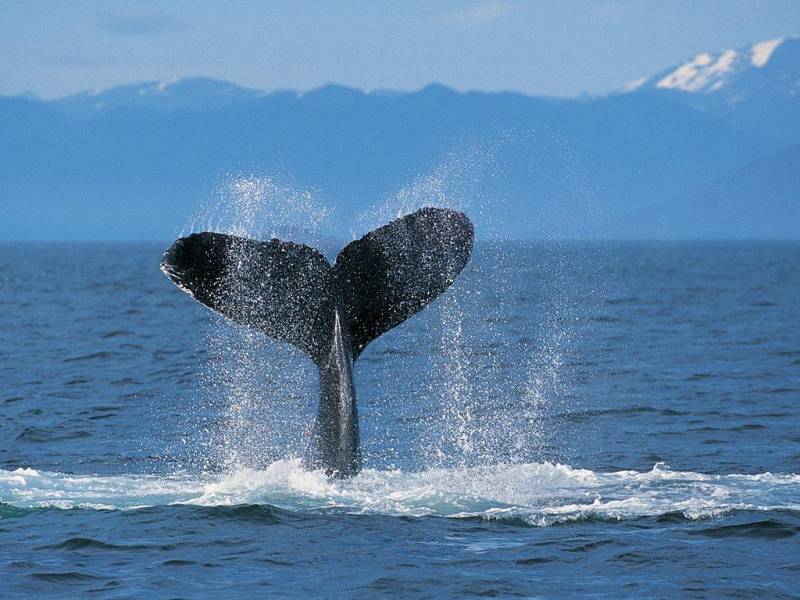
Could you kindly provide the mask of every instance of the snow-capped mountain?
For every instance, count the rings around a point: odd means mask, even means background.
[[[115,87],[104,90],[84,92],[59,99],[53,103],[64,112],[72,116],[87,117],[112,110],[123,108],[147,108],[159,111],[190,110],[202,112],[219,109],[262,97],[266,92],[246,88],[224,81],[207,78],[190,78],[169,82],[153,81]]]
[[[800,38],[765,40],[748,47],[729,49],[716,53],[702,52],[685,62],[628,85],[624,91],[628,93],[655,93],[665,95],[701,110],[708,112],[742,128],[779,139],[797,139],[800,132]]]
[[[671,90],[699,94],[728,94],[743,91],[734,89],[745,79],[749,80],[758,79],[765,83],[770,82],[775,91],[797,94],[800,90],[800,81],[795,78],[786,78],[783,70],[776,71],[773,57],[782,62],[782,54],[791,53],[800,58],[800,39],[779,39],[760,42],[749,47],[725,50],[717,54],[702,52],[681,65],[664,70],[651,77],[630,84],[627,89],[631,91],[638,89]],[[797,74],[800,78],[800,64],[795,60]],[[791,60],[785,63],[791,65]]]
[[[262,92],[211,79],[190,79],[167,84],[150,82],[79,94],[55,101],[0,97],[0,239],[166,239],[228,176],[288,174],[297,190],[317,190],[336,211],[336,235],[352,235],[350,227],[359,214],[409,188],[433,182],[429,193],[492,205],[474,217],[479,228],[516,239],[589,236],[632,237],[798,237],[800,152],[800,40],[789,39],[696,57],[643,81],[635,90],[606,97],[557,100],[506,93],[458,92],[436,84],[407,93],[368,92],[333,85],[306,92]]]

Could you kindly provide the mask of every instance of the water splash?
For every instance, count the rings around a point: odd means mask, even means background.
[[[361,422],[366,445],[371,435],[381,438],[364,458],[384,467],[394,465],[402,446],[418,455],[402,462],[416,469],[564,459],[556,449],[565,432],[557,432],[551,414],[568,412],[577,399],[570,389],[570,362],[575,362],[577,341],[574,308],[568,305],[565,292],[572,276],[564,258],[568,251],[556,242],[539,249],[536,268],[521,272],[512,265],[512,246],[478,271],[476,258],[461,278],[472,278],[471,285],[456,281],[454,288],[426,311],[428,325],[433,324],[434,350],[427,359],[430,370],[422,397],[403,399],[404,408],[390,408],[391,416],[380,426]],[[207,338],[211,357],[202,385],[207,398],[226,398],[225,416],[204,452],[231,469],[260,466],[273,459],[304,453],[304,431],[314,411],[316,372],[298,352],[216,318]],[[424,206],[448,207],[464,211],[477,223],[478,244],[488,236],[505,200],[492,193],[502,172],[498,155],[527,141],[532,148],[537,136],[531,132],[512,132],[491,143],[469,144],[447,154],[430,171],[357,216],[353,238]],[[257,238],[277,236],[318,246],[321,228],[331,224],[332,213],[317,200],[315,194],[270,177],[228,177],[213,200],[199,209],[190,226]],[[530,322],[522,322],[513,307],[532,279],[538,278],[542,297],[531,303]],[[396,388],[392,378],[408,378],[400,369],[384,372],[386,381],[372,383],[374,388]],[[524,363],[509,366],[507,356],[518,355],[520,345],[529,353]],[[420,336],[420,332],[404,324],[399,336]],[[417,425],[405,417],[421,411],[412,404],[419,404],[423,413]],[[386,408],[376,404],[372,410],[376,417]],[[414,340],[403,340],[413,348]]]
[[[432,361],[439,382],[434,409],[429,416],[421,447],[434,449],[427,454],[434,459],[425,464],[445,467],[528,462],[532,460],[553,460],[562,457],[557,441],[564,436],[564,423],[555,423],[552,416],[569,408],[566,394],[570,373],[566,360],[577,351],[569,307],[558,293],[561,282],[544,276],[541,297],[531,307],[531,314],[523,315],[514,305],[522,291],[517,286],[519,279],[534,275],[519,273],[509,251],[505,254],[493,254],[492,274],[483,269],[471,275],[480,282],[443,298],[437,307],[439,322],[439,351]],[[522,247],[531,256],[548,251],[537,245],[534,250]],[[508,359],[518,357],[513,363]]]
[[[553,463],[531,463],[428,470],[414,473],[367,470],[350,480],[331,481],[321,472],[307,472],[298,459],[276,461],[262,470],[245,470],[223,475],[196,477],[181,474],[165,477],[146,475],[79,476],[26,469],[0,470],[0,494],[5,504],[20,509],[44,508],[114,510],[170,505],[229,506],[244,504],[268,505],[299,512],[337,512],[421,517],[478,518],[538,526],[590,519],[625,520],[679,513],[690,520],[715,517],[736,511],[800,511],[800,474],[719,475],[674,471],[659,463],[650,471],[597,472]]]
[[[288,181],[271,176],[240,175],[226,177],[209,200],[202,204],[191,218],[182,235],[197,231],[212,231],[257,239],[269,239],[277,237],[314,245],[319,242],[320,230],[333,219],[334,211],[319,200],[319,193],[312,190],[301,190]]]
[[[487,193],[489,182],[497,178],[499,171],[495,156],[496,144],[484,144],[472,143],[447,153],[426,173],[420,175],[410,184],[385,197],[381,202],[357,213],[355,221],[358,229],[350,232],[354,239],[375,228],[425,207],[449,208],[465,212],[475,222],[484,223],[491,222],[496,199]]]
[[[209,413],[222,415],[200,435],[204,466],[232,471],[242,468],[259,468],[277,459],[301,455],[307,440],[305,433],[313,409],[309,401],[316,398],[316,372],[300,351],[215,315],[206,334],[207,359],[197,392]],[[212,199],[201,207],[192,219],[189,229],[193,231],[200,229],[255,239],[283,238],[318,246],[321,228],[330,221],[333,213],[310,191],[297,189],[287,182],[266,176],[228,176]],[[248,284],[252,270],[259,267],[248,260],[247,253],[238,253],[230,259],[233,267],[227,287],[233,290]],[[246,297],[248,290],[242,290],[242,297]]]
[[[429,458],[435,458],[432,464],[445,465],[454,462],[462,466],[470,463],[478,449],[478,435],[486,429],[476,426],[476,408],[473,404],[476,397],[469,371],[471,363],[464,331],[462,314],[456,295],[450,294],[443,298],[440,305],[441,325],[438,361],[434,361],[439,375],[438,406],[428,419],[428,435],[435,433],[431,444],[426,443],[424,447],[429,448]],[[430,456],[431,450],[435,455]]]
[[[481,264],[487,238],[480,237],[504,209],[504,199],[490,194],[502,172],[498,156],[513,146],[531,147],[533,156],[516,158],[531,161],[527,168],[535,168],[537,133],[512,131],[490,144],[473,144],[448,154],[430,171],[368,211],[357,215],[362,229],[368,229],[427,205],[453,208],[467,212],[478,225],[476,255],[462,277],[473,280],[467,285],[460,280],[425,312],[434,313],[437,341],[429,358],[429,384],[420,390],[431,397],[408,399],[427,408],[418,425],[404,422],[405,434],[414,439],[415,468],[464,466],[562,458],[556,446],[566,432],[557,432],[551,415],[567,413],[578,399],[570,392],[570,366],[578,353],[575,315],[566,293],[574,278],[565,257],[573,250],[554,242],[535,247],[536,267],[521,272],[510,253],[521,251],[531,253],[529,247],[507,246],[503,253],[494,248],[494,264]],[[532,280],[537,281],[541,297],[531,304],[532,314],[523,322],[513,308]],[[518,353],[520,344],[529,351],[528,359],[517,365],[507,365],[507,357]],[[421,334],[406,327],[400,336]],[[406,377],[407,373],[387,373],[387,378]],[[379,431],[380,438],[391,437],[395,432]],[[568,151],[565,140],[549,140],[562,146]]]

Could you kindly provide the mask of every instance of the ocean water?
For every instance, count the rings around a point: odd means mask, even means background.
[[[332,482],[300,468],[316,406],[316,371],[301,352],[225,323],[176,289],[157,269],[164,244],[2,244],[0,253],[0,597],[116,598],[283,597],[797,597],[800,580],[800,249],[797,243],[483,243],[454,287],[423,312],[373,343],[355,365],[365,470],[353,480]]]

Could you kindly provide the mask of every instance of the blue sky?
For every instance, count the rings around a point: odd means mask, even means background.
[[[800,3],[794,0],[698,0],[681,2],[610,0],[560,0],[556,2],[525,2],[512,0],[440,1],[376,1],[168,2],[30,1],[0,0],[0,94],[9,95],[31,92],[45,98],[143,80],[170,80],[192,76],[210,76],[261,89],[309,89],[332,82],[363,88],[417,89],[433,81],[459,89],[510,90],[539,95],[574,96],[583,92],[604,93],[702,51],[741,46],[765,39],[800,35]]]

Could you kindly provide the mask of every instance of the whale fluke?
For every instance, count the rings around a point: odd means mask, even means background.
[[[471,253],[474,233],[472,223],[463,213],[447,209],[424,208],[368,233],[362,238],[347,245],[339,254],[335,263],[337,297],[343,308],[353,340],[354,351],[356,358],[370,342],[418,312],[448,288],[467,263]]]
[[[360,468],[356,398],[352,378],[352,364],[370,342],[418,312],[448,288],[468,262],[473,244],[473,226],[464,214],[450,209],[424,208],[379,228],[344,247],[332,266],[315,248],[280,240],[258,241],[231,235],[208,232],[194,234],[179,239],[164,253],[161,270],[182,289],[206,306],[235,321],[304,350],[320,369],[321,398],[316,431],[317,449],[311,465],[338,476],[353,476]]]
[[[333,324],[334,301],[330,284],[330,265],[322,254],[308,246],[278,240],[258,241],[220,233],[202,232],[178,239],[165,253],[161,265],[162,271],[179,287],[199,302],[239,324],[259,330],[276,339],[295,345],[306,353],[318,364],[327,356]]]

